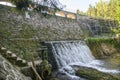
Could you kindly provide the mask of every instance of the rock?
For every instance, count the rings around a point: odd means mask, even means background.
[[[52,77],[54,77],[58,79],[59,80],[87,80],[82,78],[81,78],[75,75],[75,73],[73,69],[71,68],[73,67],[68,66],[66,67],[64,67],[56,71],[53,71],[52,73]]]
[[[85,79],[78,77],[79,76],[69,74],[63,71],[58,71],[57,75],[55,76],[60,80],[85,80]]]
[[[80,77],[85,78],[89,80],[120,80],[119,74],[117,77],[107,73],[104,73],[92,68],[82,67],[77,68],[79,67],[77,67],[76,71],[77,69],[76,74],[76,75]],[[75,68],[75,67],[74,66],[74,68]]]
[[[31,67],[23,67],[22,66],[21,71],[25,76],[29,76],[33,79],[31,80],[35,80],[35,76],[34,72]]]
[[[4,58],[0,55],[0,80],[33,80],[30,78],[25,76],[14,66]]]

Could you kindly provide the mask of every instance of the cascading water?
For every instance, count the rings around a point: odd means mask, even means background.
[[[96,58],[93,57],[91,52],[89,48],[85,43],[84,41],[80,41],[76,42],[63,42],[55,43],[51,43],[53,50],[54,55],[57,61],[58,67],[60,68],[64,66],[68,65],[72,63],[75,63],[80,62],[85,64],[90,62],[91,61],[92,61]]]
[[[59,42],[53,41],[54,42],[49,42],[49,44],[50,44],[52,48],[52,52],[57,63],[57,65],[61,72],[62,71],[66,73],[66,74],[69,73],[68,75],[74,74],[74,72],[70,66],[71,65],[78,65],[87,67],[91,67],[103,72],[112,73],[120,73],[118,70],[114,70],[108,69],[103,67],[104,63],[103,61],[98,60],[97,61],[94,57],[91,52],[89,48],[86,44],[85,41],[63,41]],[[78,78],[76,79],[70,79],[73,80],[84,80],[79,78]]]

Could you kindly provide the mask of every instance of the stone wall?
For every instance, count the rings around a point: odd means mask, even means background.
[[[30,12],[30,17],[32,18],[27,19],[25,18],[25,14],[23,13],[12,12],[14,11],[10,9],[12,8],[10,8],[2,6],[0,6],[1,7],[0,10],[0,18],[1,16],[0,20],[1,24],[0,26],[2,29],[1,28],[0,32],[7,31],[9,33],[9,37],[14,38],[34,38],[34,37],[39,39],[42,40],[59,40],[76,39],[81,39],[81,35],[83,35],[83,33],[81,29],[81,28],[76,21],[76,20],[66,18],[55,16],[48,15],[44,16],[40,13]],[[9,31],[7,30],[8,28],[9,30]],[[6,31],[5,29],[6,26]],[[31,32],[31,36],[30,34]],[[35,34],[32,34],[33,33]],[[27,36],[24,36],[25,35]]]
[[[36,53],[37,48],[40,47],[39,44],[39,42],[44,41],[51,41],[70,40],[79,40],[89,36],[99,35],[102,31],[102,27],[108,29],[106,30],[110,30],[110,26],[106,25],[106,23],[104,19],[102,21],[102,19],[100,20],[92,18],[85,16],[75,15],[77,16],[76,19],[67,18],[67,17],[54,16],[42,14],[38,12],[32,11],[34,12],[29,12],[30,18],[26,18],[25,13],[25,12],[16,11],[15,8],[8,7],[1,5],[0,6],[0,42],[0,46],[2,43],[2,47],[5,47],[12,51],[12,52],[19,53],[18,55],[29,56],[29,54],[27,54],[32,52],[30,51],[34,51],[31,53]],[[65,12],[65,14],[71,14],[73,13]],[[109,24],[111,24],[111,22],[108,21]],[[116,24],[115,28],[117,26]],[[12,42],[10,41],[11,39],[12,41]],[[4,36],[4,40],[3,38]],[[102,24],[103,23],[105,24]]]
[[[118,22],[116,20],[108,19],[96,18],[84,16],[81,16],[77,15],[77,20],[79,24],[82,28],[84,33],[87,31],[88,33],[89,31],[89,35],[95,36],[96,35],[107,34],[111,33],[111,28],[114,28],[119,26]]]
[[[63,14],[70,14],[76,17],[76,19],[73,19],[65,17],[46,15],[44,15],[40,13],[33,11],[35,12],[29,12],[30,17],[29,19],[25,17],[25,13],[23,12],[14,12],[15,9],[8,7],[7,7],[0,5],[0,25],[1,29],[0,32],[4,33],[11,38],[36,38],[43,41],[46,40],[46,41],[55,40],[72,40],[84,38],[82,37],[86,35],[89,36],[91,36],[98,35],[102,33],[110,33],[110,27],[117,27],[118,25],[118,23],[117,22],[113,20],[109,20],[93,18],[85,16],[81,16],[76,14],[76,15],[72,13],[62,11],[65,13]]]
[[[5,47],[20,56],[25,59],[30,59],[29,54],[30,56],[31,51],[37,57],[38,55],[36,53],[38,47],[40,47],[40,46],[39,42],[43,41],[47,41],[66,40],[81,39],[83,37],[83,33],[81,28],[75,19],[65,18],[67,17],[62,17],[47,15],[46,16],[40,13],[34,12],[30,12],[30,17],[32,18],[27,19],[24,12],[16,12],[14,8],[7,7],[0,5],[0,40],[0,46]]]

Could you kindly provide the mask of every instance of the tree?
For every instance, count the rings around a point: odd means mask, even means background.
[[[7,0],[9,1],[15,5],[17,6],[15,7],[19,10],[27,10],[27,7],[29,7],[29,4],[32,4],[32,1],[30,0]]]
[[[117,20],[120,24],[120,0],[112,0],[108,1],[110,2],[101,0],[97,3],[95,4],[97,5],[93,6],[90,5],[87,12],[88,14],[89,15],[93,17],[97,17],[106,18]]]
[[[120,27],[111,29],[116,35],[117,38],[120,38]]]
[[[60,9],[59,10],[65,7],[57,0],[41,0],[43,1],[35,0],[36,1],[32,0],[7,0],[9,1],[15,5],[16,5],[16,8],[20,10],[24,10],[22,9],[27,10],[28,6],[30,9],[31,7],[34,8],[41,8],[39,7],[43,8],[48,7],[56,9]]]
[[[92,5],[89,5],[89,7],[87,13],[89,16],[92,16],[92,9],[93,9]]]
[[[77,14],[82,15],[86,15],[85,12],[79,10],[79,9],[75,12],[77,12]]]
[[[117,19],[120,25],[120,1],[118,0],[117,0],[116,9],[116,17],[115,15],[116,21]]]
[[[118,0],[110,0],[109,4],[108,5],[108,12],[106,13],[108,13],[107,17],[112,19],[116,19],[115,18],[116,13],[115,15],[116,12],[116,1]]]

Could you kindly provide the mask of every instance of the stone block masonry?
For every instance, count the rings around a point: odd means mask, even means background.
[[[1,27],[6,27],[6,30],[8,33],[10,30],[9,37],[14,38],[32,38],[36,37],[40,39],[41,40],[60,40],[81,39],[81,36],[83,36],[83,33],[81,28],[77,22],[76,20],[64,17],[52,16],[48,15],[45,17],[40,13],[30,12],[30,17],[31,17],[30,19],[26,19],[24,13],[13,12],[10,7],[0,6],[4,8],[0,9],[0,18],[1,16],[0,20],[2,25],[0,27],[3,28]],[[4,31],[5,31],[5,29],[2,29],[1,32]]]

